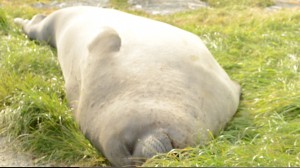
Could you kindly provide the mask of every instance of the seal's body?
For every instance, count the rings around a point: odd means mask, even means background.
[[[15,19],[15,22],[21,24],[26,34],[32,39],[44,41],[57,48],[58,56],[65,81],[67,98],[74,111],[74,115],[83,132],[93,145],[98,149],[116,166],[138,164],[141,158],[148,158],[158,153],[167,152],[174,148],[181,148],[201,144],[209,140],[211,134],[218,133],[234,115],[239,104],[240,86],[231,80],[198,37],[188,32],[164,23],[129,14],[111,9],[105,9],[93,7],[71,7],[56,11],[48,16],[37,15],[31,20]]]

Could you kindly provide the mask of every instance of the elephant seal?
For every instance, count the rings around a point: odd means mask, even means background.
[[[193,34],[165,23],[137,16],[112,9],[105,9],[94,7],[71,7],[58,10],[47,16],[37,15],[30,20],[16,18],[15,22],[23,26],[24,31],[30,39],[46,42],[57,48],[58,56],[65,82],[67,99],[73,109],[75,118],[84,134],[95,147],[102,152],[114,166],[139,165],[146,159],[158,153],[163,153],[175,148],[182,148],[205,143],[211,138],[211,134],[217,134],[234,115],[238,107],[240,94],[240,86],[229,78],[227,74],[217,62],[201,40]]]

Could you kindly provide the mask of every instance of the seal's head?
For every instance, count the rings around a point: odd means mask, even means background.
[[[164,153],[169,152],[173,148],[171,143],[171,139],[169,138],[167,134],[161,131],[151,131],[147,133],[140,138],[134,139],[136,140],[132,144],[128,143],[122,143],[121,145],[119,141],[118,145],[114,144],[114,147],[109,151],[110,152],[106,151],[106,155],[109,160],[116,166],[127,166],[140,165],[146,161],[146,159],[150,158],[159,153]],[[114,149],[115,146],[115,148],[119,148],[118,149]],[[111,141],[115,143],[117,142]]]

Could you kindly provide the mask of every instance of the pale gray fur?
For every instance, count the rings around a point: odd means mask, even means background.
[[[151,157],[155,154],[167,152],[174,148],[181,148],[203,144],[211,138],[211,134],[217,134],[234,115],[238,107],[240,94],[240,87],[237,83],[233,82],[213,57],[201,40],[195,35],[183,30],[167,24],[111,9],[105,9],[93,7],[71,7],[56,11],[48,16],[37,15],[31,20],[15,19],[15,22],[23,26],[24,32],[32,39],[46,42],[57,48],[58,56],[65,81],[67,98],[74,111],[75,118],[83,132],[93,145],[104,154],[113,165],[120,166],[138,164],[145,159]]]

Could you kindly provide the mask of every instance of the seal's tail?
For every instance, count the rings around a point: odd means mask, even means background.
[[[145,159],[150,158],[159,153],[164,153],[168,152],[173,149],[172,144],[170,139],[165,133],[161,132],[154,132],[156,133],[151,133],[146,135],[140,139],[138,141],[135,148],[133,155],[133,159]]]

